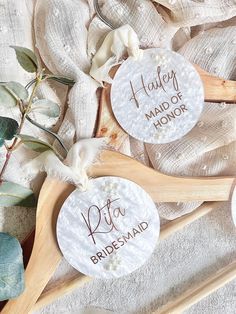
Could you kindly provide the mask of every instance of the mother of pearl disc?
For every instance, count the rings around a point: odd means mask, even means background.
[[[158,213],[156,207],[151,198],[140,186],[126,179],[115,177],[101,177],[92,180],[87,191],[83,192],[77,189],[68,197],[63,205],[58,217],[57,226],[57,237],[59,246],[66,260],[76,269],[80,272],[92,277],[107,279],[120,277],[128,274],[134,271],[143,265],[148,259],[156,246],[160,230],[160,223]]]
[[[193,66],[181,55],[172,51],[158,48],[144,50],[143,57],[139,60],[135,60],[132,56],[123,62],[116,74],[113,81],[111,91],[111,103],[114,114],[118,122],[127,133],[137,139],[147,143],[159,144],[164,143],[169,143],[182,137],[194,127],[201,114],[204,102],[204,89],[199,75]]]

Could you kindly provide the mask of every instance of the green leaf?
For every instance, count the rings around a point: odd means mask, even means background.
[[[36,72],[38,68],[38,62],[36,56],[33,51],[27,48],[16,46],[9,46],[14,49],[16,53],[17,59],[20,64],[24,70],[31,73]]]
[[[49,144],[36,138],[26,135],[20,134],[16,136],[19,138],[20,138],[23,143],[30,149],[34,151],[39,152],[41,153],[49,150],[53,150],[54,152],[54,148]]]
[[[1,183],[0,188],[0,206],[15,206],[32,207],[36,207],[37,203],[34,195],[32,190],[24,187],[18,184],[11,182],[10,182],[5,181]]]
[[[0,232],[0,292],[0,301],[6,300],[18,297],[23,291],[25,286],[24,279],[24,271],[22,251],[19,241],[15,238],[5,233]]]
[[[40,99],[36,101],[32,104],[32,108],[31,111],[38,112],[42,114],[46,115],[49,117],[58,117],[60,114],[60,109],[59,105],[49,100],[45,99]]]
[[[0,84],[0,105],[10,108],[16,106],[17,104],[17,100],[21,99],[23,100],[27,100],[28,96],[28,92],[20,83],[11,81],[13,82],[3,83],[5,84]]]
[[[4,117],[0,116],[0,138],[6,140],[11,140],[16,134],[19,126],[18,125],[17,121],[13,119],[6,117]]]
[[[33,120],[27,115],[26,114],[26,119],[32,124],[37,127],[51,135],[56,139],[64,150],[67,156],[68,151],[62,140],[59,135],[50,130]],[[54,149],[55,154],[61,159],[63,159],[61,155]]]
[[[11,95],[17,99],[26,100],[28,99],[28,92],[25,88],[24,86],[17,82],[12,81],[5,84],[4,85],[4,86]]]
[[[75,83],[75,81],[66,77],[60,76],[51,75],[47,77],[49,78],[47,79],[51,79],[63,84],[69,86],[73,86]]]
[[[4,85],[0,85],[0,105],[3,106],[10,108],[16,106],[17,102],[16,99],[11,92],[6,89]]]

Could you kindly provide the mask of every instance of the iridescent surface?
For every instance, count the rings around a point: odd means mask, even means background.
[[[128,180],[114,177],[101,177],[90,181],[92,182],[89,188],[86,192],[81,192],[77,189],[66,200],[59,214],[57,225],[57,237],[60,248],[65,258],[74,268],[83,273],[93,277],[102,278],[106,279],[120,277],[130,273],[142,266],[148,259],[156,246],[160,228],[160,223],[158,213],[156,207],[151,198],[143,189],[136,184]]]
[[[120,67],[116,74],[112,84],[111,95],[111,102],[113,111],[117,120],[123,129],[129,134],[135,138],[148,143],[166,143],[171,142],[180,138],[190,131],[198,121],[201,114],[204,102],[204,95],[203,86],[200,77],[193,66],[182,56],[174,52],[168,50],[157,48],[152,48],[144,51],[143,59],[139,60],[129,57]]]

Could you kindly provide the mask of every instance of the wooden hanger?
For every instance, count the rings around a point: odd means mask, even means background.
[[[39,197],[37,209],[35,239],[32,254],[25,272],[25,281],[26,285],[25,290],[22,295],[15,299],[8,301],[2,312],[4,314],[25,314],[30,312],[59,264],[61,260],[62,256],[57,244],[55,229],[58,214],[62,205],[65,200],[74,189],[73,186],[67,183],[47,178],[42,187]],[[235,177],[222,177],[188,178],[167,176],[147,167],[130,157],[126,156],[114,151],[104,150],[101,154],[99,164],[92,166],[89,170],[89,175],[94,177],[110,175],[123,177],[131,180],[142,186],[152,197],[155,202],[173,202],[198,200],[207,201],[213,200],[217,201],[228,200],[234,184]],[[111,111],[109,96],[110,90],[107,86],[102,93],[100,108],[100,112],[96,136],[109,136],[111,146],[119,148],[122,143],[127,136],[117,123]],[[203,81],[205,92],[205,99],[209,101],[223,101],[231,103],[236,102],[236,82],[224,80],[212,76],[198,67],[196,67]]]
[[[117,152],[106,150],[101,153],[100,157],[101,163],[91,168],[88,175],[96,177],[99,176],[111,175],[118,176],[132,180],[144,188],[151,196],[154,202],[170,202],[193,201],[199,200],[204,201],[224,201],[229,199],[231,191],[235,178],[233,177],[207,177],[195,178],[191,177],[187,178],[179,177],[175,177],[163,174],[144,165],[132,158]],[[101,104],[99,114],[99,121],[97,129],[96,137],[108,136],[110,145],[118,151],[122,144],[128,137],[124,130],[120,127],[113,114],[110,102],[110,88],[106,88],[101,95]],[[196,65],[194,66],[200,75],[204,86],[205,100],[209,102],[223,102],[232,103],[236,102],[236,81],[224,80],[211,75]],[[119,66],[113,68],[111,76],[114,76]]]

